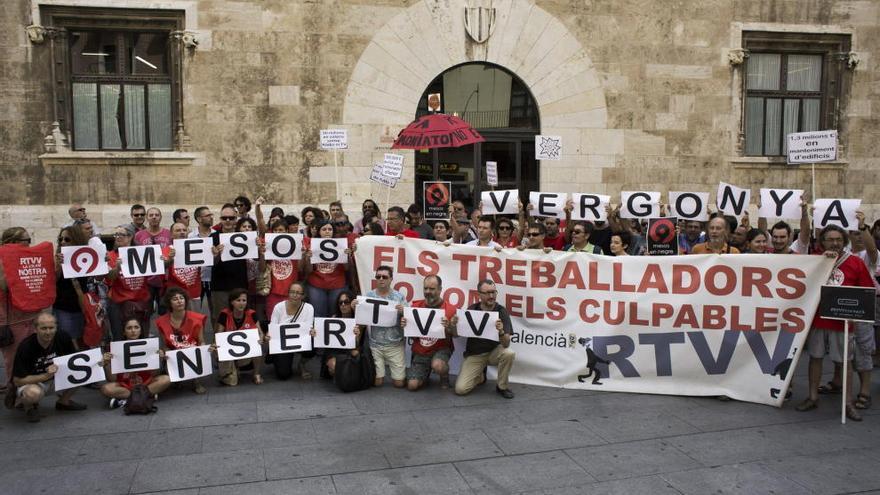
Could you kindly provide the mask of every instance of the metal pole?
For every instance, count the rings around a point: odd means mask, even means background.
[[[849,320],[844,320],[844,347],[842,369],[842,379],[841,424],[846,424],[846,409],[848,394],[848,346],[849,324]]]

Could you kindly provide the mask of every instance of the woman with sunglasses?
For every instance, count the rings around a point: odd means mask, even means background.
[[[512,220],[502,217],[497,220],[495,242],[499,244],[504,248],[516,248],[520,243],[518,236],[516,234]]]
[[[221,311],[216,323],[215,334],[227,331],[256,329],[259,334],[261,343],[265,340],[265,336],[258,320],[256,312],[248,307],[248,293],[243,289],[236,289],[230,292],[228,306]],[[263,383],[262,371],[264,360],[261,355],[260,357],[231,361],[219,362],[218,367],[221,383],[230,386],[237,386],[239,370],[252,370],[254,384],[259,385]]]
[[[304,301],[306,293],[305,285],[298,281],[290,284],[288,299],[282,304],[277,304],[272,312],[270,324],[304,323],[311,329],[314,319],[314,309],[311,304]],[[293,364],[296,353],[284,353],[272,355],[272,363],[275,369],[276,377],[280,380],[289,380],[293,375]],[[311,379],[311,373],[305,367],[305,361],[315,356],[314,351],[303,352],[298,366],[302,379]]]
[[[321,378],[334,378],[337,357],[344,354],[349,354],[353,356],[357,356],[359,352],[361,338],[361,329],[359,325],[355,325],[355,331],[356,343],[354,349],[334,349],[330,348],[324,349],[324,353],[321,372]],[[349,290],[345,290],[339,294],[336,300],[336,309],[332,316],[333,318],[354,319],[354,309],[352,303],[356,296]]]
[[[114,340],[123,340],[123,321],[134,317],[141,323],[141,329],[149,329],[150,307],[150,294],[146,281],[146,277],[124,277],[119,262],[119,248],[132,246],[134,231],[131,225],[120,225],[114,231],[115,249],[107,253],[107,260],[110,270],[105,279],[105,283],[109,284],[108,314],[110,322],[112,336]]]
[[[85,322],[83,313],[80,304],[80,298],[73,285],[73,279],[63,277],[61,266],[63,262],[61,247],[78,246],[87,246],[88,238],[80,226],[74,225],[60,229],[58,237],[58,244],[56,252],[56,298],[52,308],[56,317],[58,328],[70,337],[76,344],[78,349],[85,349],[82,339]],[[85,290],[93,283],[91,277],[82,277],[77,280]]]
[[[347,265],[343,263],[305,263],[305,269],[308,285],[308,297],[315,309],[315,317],[328,317],[333,311],[332,304],[343,290],[347,288]],[[336,228],[330,223],[324,222],[318,225],[319,238],[332,238],[336,236]],[[311,260],[311,251],[309,247],[304,254],[304,260]]]
[[[4,360],[6,374],[10,380],[14,362],[14,357],[20,342],[35,332],[34,322],[39,312],[28,313],[20,311],[11,305],[7,289],[7,283],[2,264],[0,262],[0,294],[4,302],[0,303],[0,324],[9,325],[14,339],[12,344],[1,348]],[[4,230],[0,239],[0,245],[15,245],[30,246],[32,240],[27,230],[22,227],[11,227]],[[0,385],[0,390],[4,389],[6,385]]]
[[[204,330],[207,317],[200,313],[188,310],[189,298],[185,290],[177,287],[170,287],[163,296],[163,303],[169,311],[156,319],[155,323],[161,337],[165,350],[177,350],[204,345]],[[193,389],[196,394],[203,394],[207,391],[197,378],[193,382]]]

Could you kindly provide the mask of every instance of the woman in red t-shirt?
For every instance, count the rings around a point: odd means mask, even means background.
[[[146,277],[125,277],[122,273],[119,261],[118,248],[131,246],[134,233],[131,226],[125,225],[116,228],[114,234],[116,250],[108,252],[107,259],[110,270],[105,279],[109,287],[108,311],[110,319],[112,336],[114,340],[123,340],[123,319],[136,318],[141,324],[142,329],[148,330],[151,310],[149,289],[146,283]]]
[[[519,244],[519,240],[515,232],[513,222],[507,218],[502,217],[497,220],[496,229],[496,236],[494,240],[504,248],[516,248]]]
[[[265,260],[261,255],[259,269],[260,273],[264,272],[268,266],[270,278],[269,293],[266,298],[265,314],[266,320],[270,317],[276,305],[287,299],[290,286],[302,277],[305,265],[309,263],[304,258],[300,260]],[[288,224],[282,219],[278,219],[271,222],[271,233],[287,233]],[[259,248],[264,252],[264,245]]]
[[[314,264],[306,263],[305,271],[308,276],[308,298],[314,309],[316,317],[329,317],[334,310],[333,306],[340,293],[347,288],[347,264],[339,263],[320,263]],[[332,223],[324,222],[317,228],[321,238],[332,238],[336,236],[336,228]],[[305,260],[311,259],[311,250],[307,249],[303,256]],[[350,248],[345,252],[350,253]]]
[[[138,384],[144,384],[152,395],[156,395],[167,389],[171,383],[168,375],[158,374],[156,370],[120,373],[115,375],[111,372],[110,362],[113,355],[106,351],[103,356],[106,376],[108,377],[108,382],[101,386],[101,393],[110,399],[110,409],[125,405],[125,401],[129,398],[133,387]],[[141,338],[142,328],[139,321],[135,318],[129,318],[123,324],[124,340],[136,340]]]
[[[256,311],[248,308],[248,294],[244,289],[233,289],[229,294],[227,307],[221,310],[216,323],[215,334],[227,331],[256,329],[259,334],[261,343],[265,341],[265,336],[256,315]],[[251,369],[253,374],[252,380],[257,385],[263,384],[263,379],[261,373],[265,359],[261,357],[219,362],[218,368],[221,383],[235,387],[238,383],[238,375],[240,370]]]
[[[161,336],[164,348],[170,350],[176,350],[204,345],[204,329],[207,316],[200,313],[187,310],[189,300],[186,291],[177,287],[170,287],[163,297],[164,306],[169,308],[169,312],[157,318],[155,324]],[[207,391],[198,378],[193,380],[195,393],[203,394]]]

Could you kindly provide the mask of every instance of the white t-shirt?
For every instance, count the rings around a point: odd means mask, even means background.
[[[488,246],[482,246],[484,247],[501,248],[502,246],[496,242],[492,240],[490,240],[488,244]],[[472,246],[480,246],[479,241],[479,239],[475,239],[466,243],[465,245]]]
[[[287,313],[286,304],[286,300],[275,305],[271,316],[270,323],[275,324],[298,322],[313,322],[314,318],[314,310],[312,305],[308,303],[302,303],[302,308],[298,317],[294,319],[294,315]]]

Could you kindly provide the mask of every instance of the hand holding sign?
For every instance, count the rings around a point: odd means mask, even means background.
[[[262,349],[260,343],[259,329],[249,329],[247,330],[238,330],[222,332],[215,334],[218,360],[222,362],[243,359],[255,358],[262,356]]]
[[[275,324],[277,323],[269,324],[268,332],[269,336],[269,355],[299,352],[303,352],[312,350],[312,340],[311,331],[312,321],[306,322],[294,322]]]
[[[348,256],[346,252],[348,248],[348,238],[312,238],[310,248],[311,256],[310,260],[312,264],[325,263],[344,264],[348,262]]]
[[[355,320],[357,324],[374,326],[391,327],[397,325],[399,320],[398,312],[393,301],[377,298],[358,296],[355,306]]]
[[[498,312],[492,311],[464,310],[457,310],[458,319],[457,326],[457,333],[459,337],[480,338],[495,341],[499,341],[499,331],[497,327],[500,322]]]
[[[759,210],[759,217],[766,218],[795,219],[801,219],[801,209],[800,205],[803,195],[803,190],[774,189],[764,188],[760,188],[760,198],[761,204]]]
[[[314,347],[319,348],[352,349],[356,348],[355,319],[339,318],[316,318],[314,321],[315,334],[314,343]]]
[[[529,192],[529,200],[530,204],[534,205],[534,209],[530,211],[530,216],[547,217],[553,217],[561,219],[565,219],[565,213],[564,209],[567,201],[567,193],[555,193]]]
[[[228,261],[242,259],[257,259],[259,255],[257,243],[257,232],[252,231],[248,232],[219,233],[219,243],[224,246],[221,255],[221,261]]]
[[[167,369],[171,382],[179,382],[210,375],[213,371],[212,362],[210,354],[210,346],[205,345],[175,350],[166,351],[165,355],[167,360]]]
[[[518,190],[501,190],[497,191],[481,191],[482,214],[486,215],[499,214],[517,214],[519,210],[518,200],[519,196]]]
[[[740,218],[748,208],[750,200],[751,189],[743,189],[720,181],[718,188],[716,198],[717,206],[719,211],[726,215],[730,215]]]
[[[212,251],[212,240],[209,238],[190,238],[186,239],[173,239],[174,258],[173,262],[175,267],[196,266],[213,266],[214,259]]]
[[[111,363],[111,372],[115,374],[131,372],[154,370],[160,368],[159,344],[159,338],[144,339],[120,341],[114,341],[110,343]]]
[[[109,267],[106,262],[106,248],[100,239],[94,238],[97,242],[90,241],[88,246],[65,246],[61,247],[61,254],[63,258],[62,269],[63,278],[73,278],[104,275],[109,272]]]
[[[830,225],[836,225],[846,230],[855,230],[858,226],[857,211],[861,203],[861,199],[831,199],[823,198],[815,200],[814,207],[814,227],[820,229]]]

